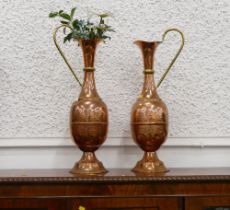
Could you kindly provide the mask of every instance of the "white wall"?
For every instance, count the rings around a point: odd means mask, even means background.
[[[161,40],[162,33],[169,27],[177,27],[183,31],[186,39],[185,47],[182,54],[159,89],[159,94],[168,106],[170,117],[170,130],[169,139],[159,153],[160,158],[165,161],[167,167],[213,167],[230,166],[230,67],[229,63],[230,47],[230,2],[226,0],[199,1],[195,0],[182,1],[178,0],[155,1],[149,0],[134,1],[112,0],[68,0],[64,1],[56,0],[1,0],[0,5],[0,104],[0,168],[30,168],[38,167],[42,168],[71,167],[76,159],[80,156],[80,151],[71,143],[68,125],[69,111],[71,104],[78,96],[80,89],[75,82],[54,46],[52,39],[53,28],[58,25],[58,21],[48,19],[48,12],[61,9],[69,10],[74,6],[78,6],[79,16],[84,16],[91,11],[111,11],[114,17],[108,21],[115,29],[117,33],[111,34],[112,40],[100,45],[96,57],[96,81],[99,94],[109,107],[110,127],[107,142],[97,153],[107,167],[130,167],[141,157],[142,153],[132,142],[129,123],[131,107],[141,89],[143,81],[141,52],[132,42],[137,39],[150,40],[154,39]],[[155,67],[157,80],[163,72],[179,45],[179,37],[175,35],[169,35],[165,42],[157,50]],[[81,78],[83,77],[81,51],[74,43],[63,46],[71,62],[76,68]]]

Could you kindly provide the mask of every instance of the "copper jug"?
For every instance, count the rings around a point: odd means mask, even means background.
[[[132,170],[135,172],[143,173],[147,173],[166,172],[167,170],[163,162],[158,159],[156,152],[165,141],[167,137],[168,131],[168,112],[167,108],[165,104],[160,98],[157,93],[157,89],[160,85],[176,60],[180,53],[184,45],[184,37],[182,32],[177,29],[172,28],[165,31],[161,42],[154,41],[150,42],[139,40],[134,43],[138,45],[142,52],[144,63],[144,83],[142,91],[139,97],[134,105],[133,105],[131,113],[131,125],[132,135],[135,142],[144,152],[144,156],[141,160],[137,162],[136,166]],[[154,67],[153,57],[156,49],[159,44],[163,42],[165,37],[167,33],[172,31],[177,32],[181,35],[182,41],[181,45],[175,56],[169,65],[165,72],[156,86],[154,80],[154,74],[153,65]]]
[[[106,104],[102,100],[97,93],[94,75],[95,68],[94,67],[95,54],[97,45],[102,41],[98,39],[92,39],[86,40],[84,39],[76,40],[82,49],[84,62],[84,80],[82,85],[71,67],[62,51],[57,43],[56,36],[57,31],[62,27],[67,27],[65,26],[60,26],[55,30],[53,38],[56,46],[61,55],[75,78],[82,87],[78,100],[73,103],[70,114],[70,127],[72,136],[74,141],[78,146],[83,153],[82,157],[73,167],[70,172],[74,174],[98,174],[107,172],[102,163],[97,159],[95,155],[95,151],[101,146],[106,139],[107,132],[108,128],[108,113]]]

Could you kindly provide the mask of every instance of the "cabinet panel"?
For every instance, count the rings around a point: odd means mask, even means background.
[[[113,198],[101,198],[96,197],[92,198],[80,198],[72,199],[69,204],[69,210],[78,210],[79,205],[83,206],[88,210],[178,210],[179,208],[178,202],[179,203],[177,198],[169,198],[171,197],[163,198],[164,197],[160,198],[159,197],[155,198],[151,197],[145,198],[129,198],[125,197]]]
[[[66,200],[64,199],[50,199],[38,198],[34,199],[30,198],[23,199],[19,198],[5,199],[1,198],[0,201],[0,210],[67,210],[66,206],[67,204]]]
[[[216,197],[209,196],[211,197],[194,197],[186,198],[185,201],[185,209],[188,210],[230,210],[230,196],[223,196],[219,197],[215,196]]]

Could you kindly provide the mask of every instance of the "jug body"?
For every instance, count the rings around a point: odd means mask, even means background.
[[[134,140],[139,146],[143,150],[147,152],[156,152],[165,141],[167,137],[168,133],[168,111],[166,106],[164,102],[157,96],[150,98],[139,98],[133,106],[132,110],[131,119],[132,127],[131,125],[132,131],[132,135]]]

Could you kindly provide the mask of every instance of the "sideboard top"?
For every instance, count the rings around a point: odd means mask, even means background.
[[[165,173],[147,174],[137,174],[133,172],[128,169],[110,169],[108,173],[104,174],[96,175],[74,175],[70,173],[68,169],[29,169],[21,170],[23,169],[13,170],[0,170],[0,183],[23,183],[21,182],[30,183],[58,183],[56,182],[65,183],[70,183],[77,182],[81,183],[102,182],[162,182],[191,182],[208,181],[206,182],[229,181],[230,183],[230,168],[201,168],[203,169],[195,168],[175,168],[173,169],[169,169],[169,172]]]

